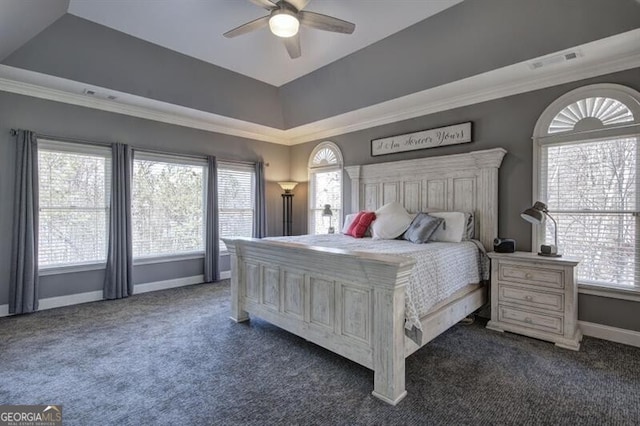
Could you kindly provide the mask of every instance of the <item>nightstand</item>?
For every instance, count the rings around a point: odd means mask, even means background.
[[[577,287],[575,273],[575,267],[580,263],[578,259],[566,257],[553,258],[540,256],[530,252],[498,253],[487,253],[491,259],[491,318],[486,327],[500,332],[507,331],[553,342],[560,347],[579,351],[582,334],[577,323]]]

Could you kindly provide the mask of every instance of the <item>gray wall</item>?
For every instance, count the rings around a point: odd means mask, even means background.
[[[451,154],[500,147],[507,149],[508,153],[503,161],[499,174],[499,236],[517,239],[517,249],[527,251],[531,249],[531,226],[520,218],[520,212],[532,204],[532,134],[536,122],[546,107],[563,94],[575,88],[594,83],[619,83],[640,91],[640,68],[540,90],[425,116],[329,138],[342,149],[345,165],[369,164]],[[467,121],[473,121],[473,143],[373,157],[370,156],[370,139],[412,132]],[[580,320],[591,321],[640,331],[640,315],[628,316],[632,309],[640,313],[640,303],[629,302],[592,296],[581,295],[580,300],[587,300],[580,308]],[[307,164],[310,153],[319,141],[293,146],[291,152],[292,180],[307,181]],[[350,182],[345,172],[345,213],[350,213]],[[622,304],[627,309],[615,309]],[[304,233],[306,229],[296,229],[300,233]]]
[[[640,3],[634,0],[475,0],[461,3],[279,88],[173,51],[69,14],[63,16],[4,60],[4,64],[57,76],[282,129],[290,128],[430,88],[501,67],[634,29],[639,27]]]
[[[633,0],[472,0],[463,2],[376,43],[285,85],[280,88],[286,129],[444,84],[453,81],[634,29],[640,26],[640,3]]]
[[[3,64],[52,75],[162,101],[278,128],[283,128],[282,112],[276,87],[211,64],[187,56],[78,17],[66,14],[4,60]]]
[[[216,155],[219,159],[253,161],[261,159],[270,164],[265,171],[267,182],[268,235],[282,235],[281,219],[280,188],[275,182],[289,179],[289,147],[197,130],[69,105],[1,92],[0,98],[0,235],[6,236],[0,240],[0,305],[8,303],[11,245],[15,149],[14,138],[9,135],[10,128],[30,129],[42,134],[109,142],[116,141],[126,143],[136,148],[200,155]],[[41,298],[52,297],[98,290],[102,289],[103,271],[89,271],[77,273],[42,276],[41,281]],[[142,265],[134,267],[134,281],[138,284],[203,274],[203,263],[200,259],[176,262]],[[222,268],[229,269],[228,259],[222,259]]]

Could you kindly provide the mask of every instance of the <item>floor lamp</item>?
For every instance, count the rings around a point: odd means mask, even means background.
[[[298,183],[296,182],[278,182],[278,183],[284,191],[284,194],[281,194],[283,203],[283,235],[288,236],[292,235],[292,200],[294,195],[292,191]]]

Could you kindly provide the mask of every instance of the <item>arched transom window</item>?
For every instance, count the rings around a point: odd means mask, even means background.
[[[333,232],[340,229],[342,221],[342,183],[343,165],[342,156],[339,148],[335,143],[326,141],[319,144],[312,152],[309,159],[309,226],[308,233],[313,234],[319,234]]]
[[[602,127],[626,123],[634,121],[634,115],[627,105],[615,99],[604,97],[591,97],[581,99],[563,108],[553,119],[548,129],[549,134],[569,131],[592,130]]]
[[[591,285],[640,289],[640,200],[638,183],[640,134],[640,93],[627,87],[611,84],[600,84],[580,88],[566,94],[550,105],[541,115],[534,132],[534,198],[547,204],[550,215],[558,222],[558,249],[563,255],[581,258],[578,270],[578,280],[581,285]],[[541,244],[554,244],[553,222],[548,221],[545,226],[534,227],[533,235],[534,250]]]

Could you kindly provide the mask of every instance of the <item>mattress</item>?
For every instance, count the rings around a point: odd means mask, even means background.
[[[436,242],[425,244],[415,244],[405,240],[374,240],[370,238],[355,238],[339,234],[322,234],[288,237],[273,237],[268,240],[286,241],[313,246],[337,248],[345,250],[404,256],[414,259],[416,263],[411,273],[405,295],[405,329],[410,330],[423,330],[419,319],[425,315],[434,307],[467,285],[488,279],[489,272],[488,259],[483,247],[478,241],[472,240],[456,243]]]

